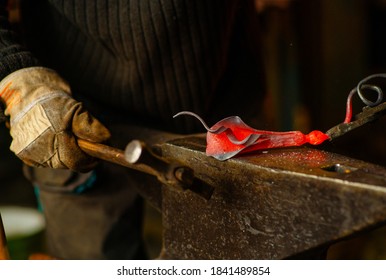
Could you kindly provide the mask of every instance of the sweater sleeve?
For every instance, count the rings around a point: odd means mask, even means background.
[[[0,0],[0,81],[9,74],[15,71],[26,67],[30,67],[39,65],[38,60],[27,50],[21,45],[17,38],[16,33],[12,29],[10,24],[8,20],[7,0]]]

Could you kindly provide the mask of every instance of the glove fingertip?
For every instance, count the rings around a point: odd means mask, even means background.
[[[105,142],[111,138],[111,133],[100,121],[93,117],[89,112],[84,112],[75,115],[72,122],[72,130],[75,136],[79,138],[98,143]]]

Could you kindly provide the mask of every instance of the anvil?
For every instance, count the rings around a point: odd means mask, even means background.
[[[223,161],[219,161],[205,154],[205,135],[174,135],[150,131],[144,134],[133,130],[138,139],[146,139],[144,145],[133,145],[125,154],[130,163],[124,160],[124,152],[116,149],[112,154],[101,153],[95,148],[80,143],[84,150],[94,156],[114,162],[117,158],[119,164],[153,175],[161,182],[140,190],[141,194],[162,212],[163,236],[163,247],[159,258],[164,259],[275,259],[320,257],[320,253],[337,241],[351,237],[358,233],[380,226],[386,221],[386,168],[373,164],[322,150],[305,147],[265,150]]]

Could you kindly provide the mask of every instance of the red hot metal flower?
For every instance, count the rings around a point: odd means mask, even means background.
[[[279,132],[257,130],[247,125],[237,116],[232,116],[224,119],[209,128],[203,120],[196,114],[188,111],[184,111],[175,115],[174,117],[182,115],[190,115],[195,117],[201,122],[208,132],[206,140],[207,140],[206,154],[220,160],[226,160],[240,153],[245,153],[258,150],[296,146],[300,146],[308,143],[314,145],[318,145],[329,139],[329,136],[322,132],[315,130],[306,135],[299,131]]]

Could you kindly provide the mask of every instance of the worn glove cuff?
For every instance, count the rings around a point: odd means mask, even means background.
[[[13,73],[0,82],[0,97],[6,106],[5,114],[10,116],[10,133],[13,139],[10,149],[28,165],[55,168],[68,168],[74,170],[87,170],[94,166],[95,161],[82,152],[75,139],[80,138],[95,142],[102,142],[109,138],[109,132],[101,123],[84,110],[82,104],[72,98],[69,85],[54,71],[43,67],[34,67],[20,70]]]
[[[42,99],[49,97],[55,93],[64,93],[71,95],[70,87],[67,82],[58,75],[55,71],[48,68],[40,67],[32,67],[19,70],[12,73],[3,79],[0,83],[0,98],[6,107],[5,114],[12,118],[16,118],[18,114],[23,113],[32,107]]]

